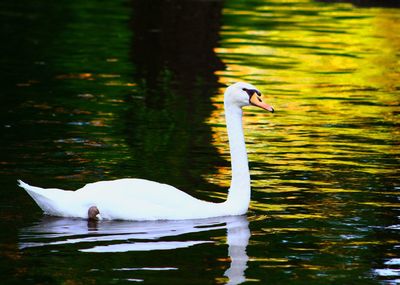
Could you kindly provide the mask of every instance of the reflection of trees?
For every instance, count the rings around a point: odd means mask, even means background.
[[[132,28],[134,35],[132,50],[132,57],[138,70],[138,75],[146,80],[150,86],[158,86],[157,81],[165,69],[172,71],[175,77],[179,80],[179,84],[191,89],[196,80],[202,79],[212,83],[216,81],[214,71],[221,68],[222,63],[213,52],[218,43],[218,34],[220,27],[222,4],[220,0],[208,1],[189,1],[179,0],[169,1],[153,0],[149,1],[143,0],[133,0],[133,7]]]
[[[317,0],[315,1],[322,2],[341,3],[350,3],[356,6],[363,7],[392,7],[397,8],[395,7],[400,7],[400,2],[397,0]]]
[[[136,0],[132,2],[133,11],[131,25],[133,32],[131,57],[136,69],[137,93],[130,102],[131,108],[127,118],[129,135],[128,142],[136,151],[134,159],[135,175],[168,183],[183,188],[198,183],[204,183],[200,176],[208,173],[218,161],[215,149],[210,145],[211,137],[210,129],[203,123],[211,111],[210,96],[215,93],[217,82],[215,71],[221,68],[222,64],[215,54],[213,49],[217,46],[222,6],[221,1],[158,1]],[[210,154],[206,158],[203,154]]]

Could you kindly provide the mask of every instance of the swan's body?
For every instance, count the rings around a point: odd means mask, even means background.
[[[68,191],[57,189],[46,189],[30,186],[22,182],[19,183],[33,198],[46,214],[57,216],[87,218],[88,216],[88,209],[95,205],[99,210],[103,219],[122,220],[146,220],[169,219],[184,219],[203,218],[229,215],[234,212],[227,210],[226,202],[222,203],[212,203],[203,201],[195,198],[169,185],[159,183],[142,179],[127,179],[129,178],[110,181],[102,181],[88,184],[76,191]]]
[[[76,191],[67,191],[59,189],[47,189],[31,186],[19,180],[19,185],[24,188],[46,214],[65,217],[92,218],[90,211],[97,208],[102,219],[137,220],[156,220],[165,219],[169,220],[182,219],[194,219],[246,214],[250,200],[250,178],[242,125],[242,107],[252,104],[273,112],[272,107],[262,102],[259,91],[252,85],[244,83],[236,83],[227,88],[224,101],[225,111],[231,155],[232,175],[231,185],[227,200],[221,203],[215,203],[199,200],[172,186],[142,179],[122,179],[111,181],[102,181],[88,184]]]

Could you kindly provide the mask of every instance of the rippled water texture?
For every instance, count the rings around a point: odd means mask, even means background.
[[[400,283],[399,229],[399,186],[400,10],[396,1],[314,1],[310,0],[268,1],[185,1],[181,0],[83,1],[2,1],[0,5],[1,118],[0,269],[2,284],[242,284],[396,284]],[[252,178],[252,202],[247,216],[191,221],[128,222],[114,221],[91,223],[81,220],[46,217],[24,192],[16,187],[18,177],[37,186],[76,189],[89,182],[127,177],[139,177],[171,184],[201,199],[219,201],[225,200],[230,180],[230,163],[223,109],[223,89],[229,84],[240,80],[251,82],[261,90],[266,101],[276,107],[273,115],[250,107],[245,110],[245,131]]]

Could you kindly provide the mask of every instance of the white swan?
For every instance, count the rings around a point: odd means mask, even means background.
[[[241,215],[246,213],[250,202],[250,178],[242,124],[242,106],[254,105],[271,112],[275,111],[271,106],[263,102],[260,97],[261,93],[251,84],[239,82],[227,87],[224,96],[224,105],[231,157],[232,176],[227,201],[220,203],[207,202],[195,198],[183,192],[172,186],[142,179],[122,179],[111,181],[102,181],[88,184],[76,191],[67,191],[55,188],[47,189],[31,186],[19,180],[19,186],[24,188],[46,214],[55,216],[85,218],[93,219],[140,220],[157,220],[196,219],[224,216]]]

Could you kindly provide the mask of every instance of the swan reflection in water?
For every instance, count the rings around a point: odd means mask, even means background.
[[[19,247],[21,250],[33,247],[38,247],[71,244],[82,244],[78,248],[79,252],[94,253],[101,253],[166,250],[191,247],[199,244],[214,243],[213,239],[203,240],[186,240],[184,235],[194,233],[226,229],[227,233],[228,255],[231,261],[230,266],[224,274],[228,279],[228,284],[239,284],[245,281],[245,274],[248,258],[246,250],[250,236],[247,217],[241,216],[220,217],[197,220],[155,221],[137,221],[133,222],[121,221],[105,221],[89,223],[85,220],[49,217],[47,216],[34,225],[21,230]],[[179,237],[179,240],[171,241],[171,237]],[[168,241],[159,240],[167,237]]]

